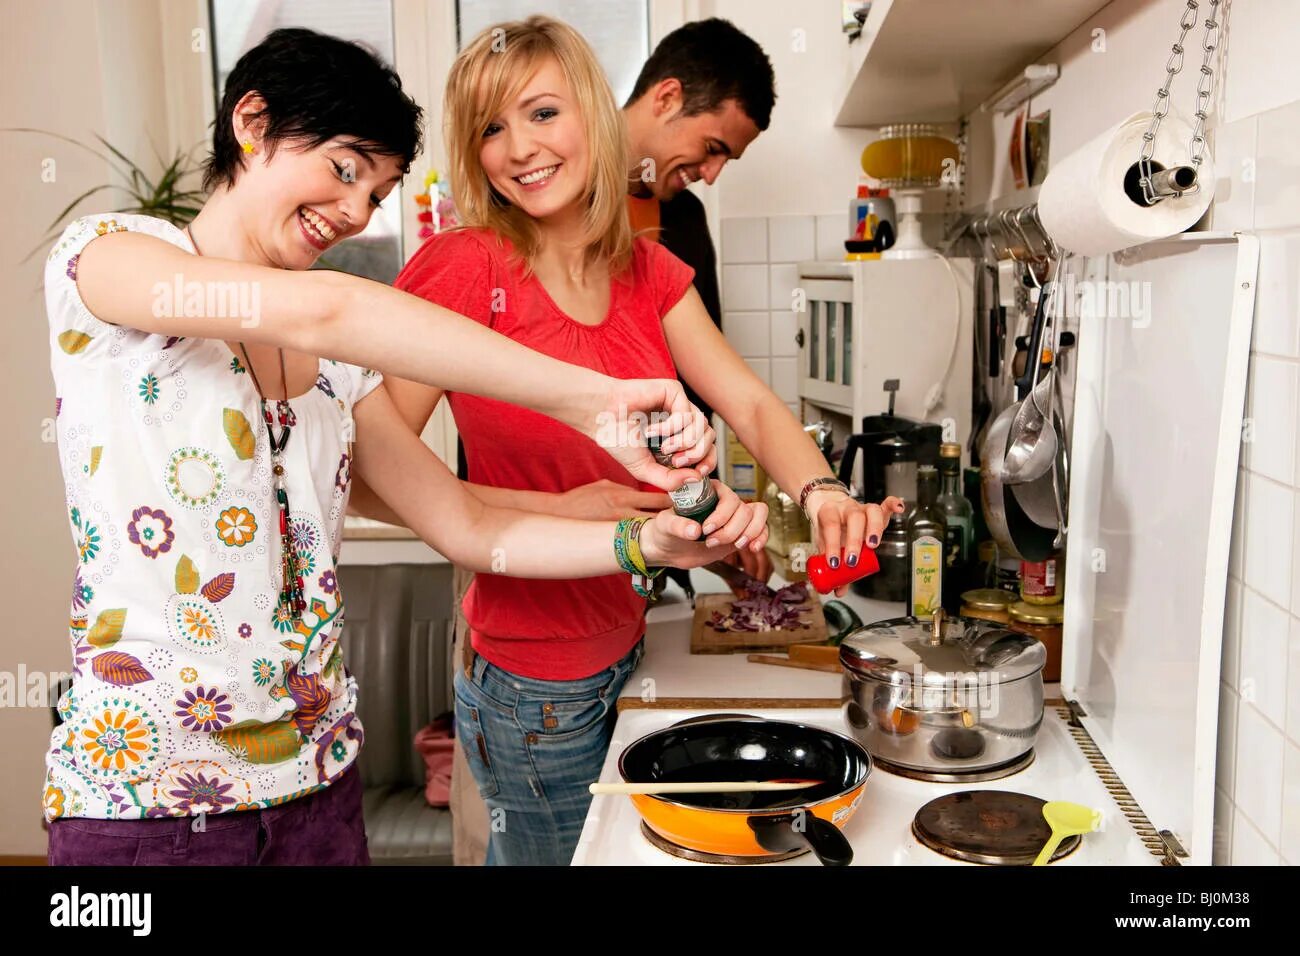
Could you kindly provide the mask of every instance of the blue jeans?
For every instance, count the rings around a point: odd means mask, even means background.
[[[472,774],[488,809],[490,832],[486,865],[566,865],[571,861],[592,799],[587,787],[599,777],[612,737],[616,700],[644,653],[643,640],[629,654],[609,668],[580,680],[552,681],[516,676],[475,655],[470,676],[459,666],[454,680],[456,727]]]

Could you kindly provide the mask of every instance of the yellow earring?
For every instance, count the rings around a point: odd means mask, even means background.
[[[253,142],[244,142],[242,145],[243,152],[246,154],[251,154],[255,152],[255,148]]]

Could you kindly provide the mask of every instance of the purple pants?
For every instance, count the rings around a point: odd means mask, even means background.
[[[271,808],[207,815],[203,832],[192,828],[197,818],[189,817],[143,820],[105,820],[77,818],[54,820],[49,827],[48,863],[53,866],[264,865],[322,865],[353,866],[370,864],[362,813],[362,782],[355,763],[328,788]]]

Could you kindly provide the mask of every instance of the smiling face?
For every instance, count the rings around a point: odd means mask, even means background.
[[[251,226],[250,233],[261,257],[280,268],[302,270],[310,268],[321,255],[340,241],[363,232],[376,208],[402,179],[400,159],[367,151],[346,137],[336,137],[310,149],[290,141],[279,143],[272,154],[262,142],[253,155],[247,157],[236,184],[242,215]],[[239,142],[258,142],[255,130],[241,124],[239,115],[235,118]]]
[[[588,189],[590,157],[584,120],[560,65],[552,58],[546,58],[514,98],[493,117],[482,134],[479,158],[491,186],[507,201],[535,219],[544,220],[578,208]]]
[[[648,94],[649,112],[641,115],[629,114],[629,122],[644,124],[644,128],[632,130],[632,138],[640,154],[632,157],[639,168],[645,158],[653,160],[655,176],[644,183],[655,198],[667,202],[697,179],[710,185],[717,179],[726,163],[739,158],[761,131],[734,99],[725,100],[717,111],[686,115],[681,108],[681,88],[679,82],[669,78]]]

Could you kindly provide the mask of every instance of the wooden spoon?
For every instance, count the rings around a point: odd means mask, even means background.
[[[649,782],[591,783],[588,791],[594,795],[615,794],[631,794],[654,795],[662,794],[779,791],[797,790],[812,787],[825,782],[820,780],[787,778],[764,781],[667,782]]]

